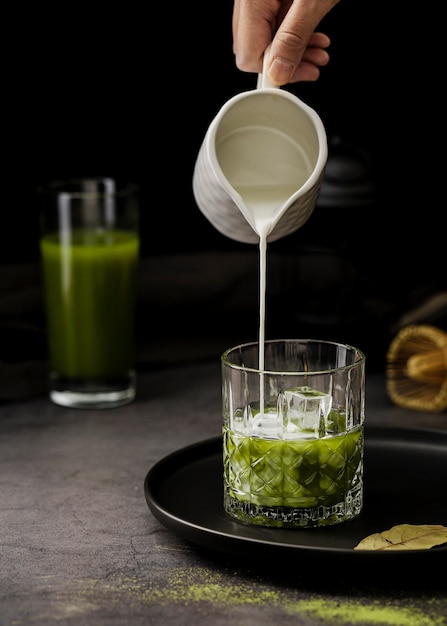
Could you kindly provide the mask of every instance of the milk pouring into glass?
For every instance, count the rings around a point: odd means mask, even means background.
[[[261,373],[260,378],[260,402],[261,412],[263,412],[264,402],[264,386],[262,381],[263,377],[264,363],[265,319],[267,260],[267,239],[273,227],[276,213],[289,196],[289,192],[295,186],[291,185],[274,185],[266,186],[260,185],[256,186],[239,187],[238,190],[252,214],[254,229],[259,237],[259,329],[258,333],[259,349],[259,363],[258,367]]]
[[[363,500],[363,445],[364,355],[356,349],[345,345],[304,339],[265,341],[266,260],[268,243],[294,232],[306,222],[315,207],[327,159],[327,140],[323,124],[316,113],[290,93],[267,84],[265,68],[267,53],[264,57],[264,71],[255,90],[239,94],[226,103],[209,126],[197,158],[193,176],[193,191],[199,208],[220,233],[238,241],[259,244],[259,341],[226,350],[221,358],[222,374],[224,509],[227,514],[242,523],[273,527],[311,527],[335,524],[352,519],[361,512]]]
[[[322,181],[327,158],[327,139],[323,124],[316,112],[292,94],[271,84],[266,76],[269,48],[265,52],[263,73],[259,75],[256,89],[238,94],[224,105],[210,125],[198,155],[193,177],[193,190],[199,208],[214,226],[229,238],[248,243],[259,243],[260,259],[259,370],[263,369],[263,349],[265,329],[266,253],[267,243],[292,233],[305,223],[313,211]]]

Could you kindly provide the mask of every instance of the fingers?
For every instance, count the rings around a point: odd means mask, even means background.
[[[314,32],[320,21],[340,0],[235,0],[233,15],[233,47],[237,68],[247,72],[261,72],[263,55],[268,44],[272,43],[268,69],[270,81],[275,84],[280,85],[300,81],[316,81],[320,74],[320,68],[329,62],[329,55],[326,49],[330,44],[330,40],[324,33]]]
[[[273,43],[268,68],[270,80],[275,84],[280,85],[302,81],[316,81],[320,75],[320,68],[328,64],[330,59],[329,54],[326,49],[330,44],[330,39],[323,33],[313,33],[301,56],[301,60],[297,63],[292,60],[280,56],[274,57]]]
[[[281,85],[302,80],[316,80],[320,73],[319,67],[326,64],[330,59],[325,49],[329,46],[330,42],[326,35],[314,32],[321,20],[339,0],[294,0],[273,38],[268,70],[270,80],[275,84]]]

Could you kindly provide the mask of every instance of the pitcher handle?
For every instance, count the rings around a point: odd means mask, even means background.
[[[267,66],[270,54],[271,49],[271,45],[270,43],[264,51],[263,62],[263,72],[258,74],[257,89],[270,88],[280,88],[280,86],[272,83],[268,77]]]

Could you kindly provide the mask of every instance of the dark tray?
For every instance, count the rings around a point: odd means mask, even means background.
[[[447,525],[447,432],[434,430],[379,428],[365,429],[364,507],[361,515],[355,520],[334,526],[314,529],[295,529],[267,528],[243,525],[227,516],[223,509],[222,442],[220,437],[199,442],[169,455],[158,462],[149,470],[144,483],[145,497],[150,510],[161,523],[181,537],[203,548],[235,556],[241,561],[254,560],[270,561],[292,559],[302,567],[320,568],[329,565],[348,568],[353,572],[366,571],[370,566],[379,567],[382,573],[391,572],[396,568],[401,574],[407,567],[417,575],[427,576],[427,569],[444,568],[447,561],[447,544],[424,550],[369,551],[353,549],[365,536],[388,529],[397,524],[436,524]]]

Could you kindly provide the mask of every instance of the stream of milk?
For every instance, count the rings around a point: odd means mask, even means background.
[[[264,389],[263,385],[265,325],[266,273],[267,239],[276,224],[278,213],[295,192],[306,182],[313,168],[306,153],[294,140],[273,128],[269,128],[262,125],[249,125],[234,132],[228,132],[219,139],[219,163],[226,178],[240,196],[250,215],[249,223],[259,237],[260,268],[259,303],[259,364],[261,388],[261,411],[264,406]]]
[[[274,228],[278,211],[297,189],[301,181],[287,184],[251,185],[235,186],[252,216],[254,230],[259,235],[259,248],[260,262],[259,273],[260,279],[259,294],[259,368],[262,372],[264,368],[265,315],[267,238]]]
[[[279,209],[291,195],[291,186],[270,186],[268,194],[263,193],[262,189],[258,188],[258,193],[254,193],[253,188],[249,188],[249,192],[240,188],[238,190],[253,216],[254,228],[259,237],[259,326],[258,341],[259,347],[258,368],[260,372],[260,407],[261,415],[264,411],[264,386],[263,382],[265,361],[265,320],[267,273],[267,239],[275,224],[275,217]]]

